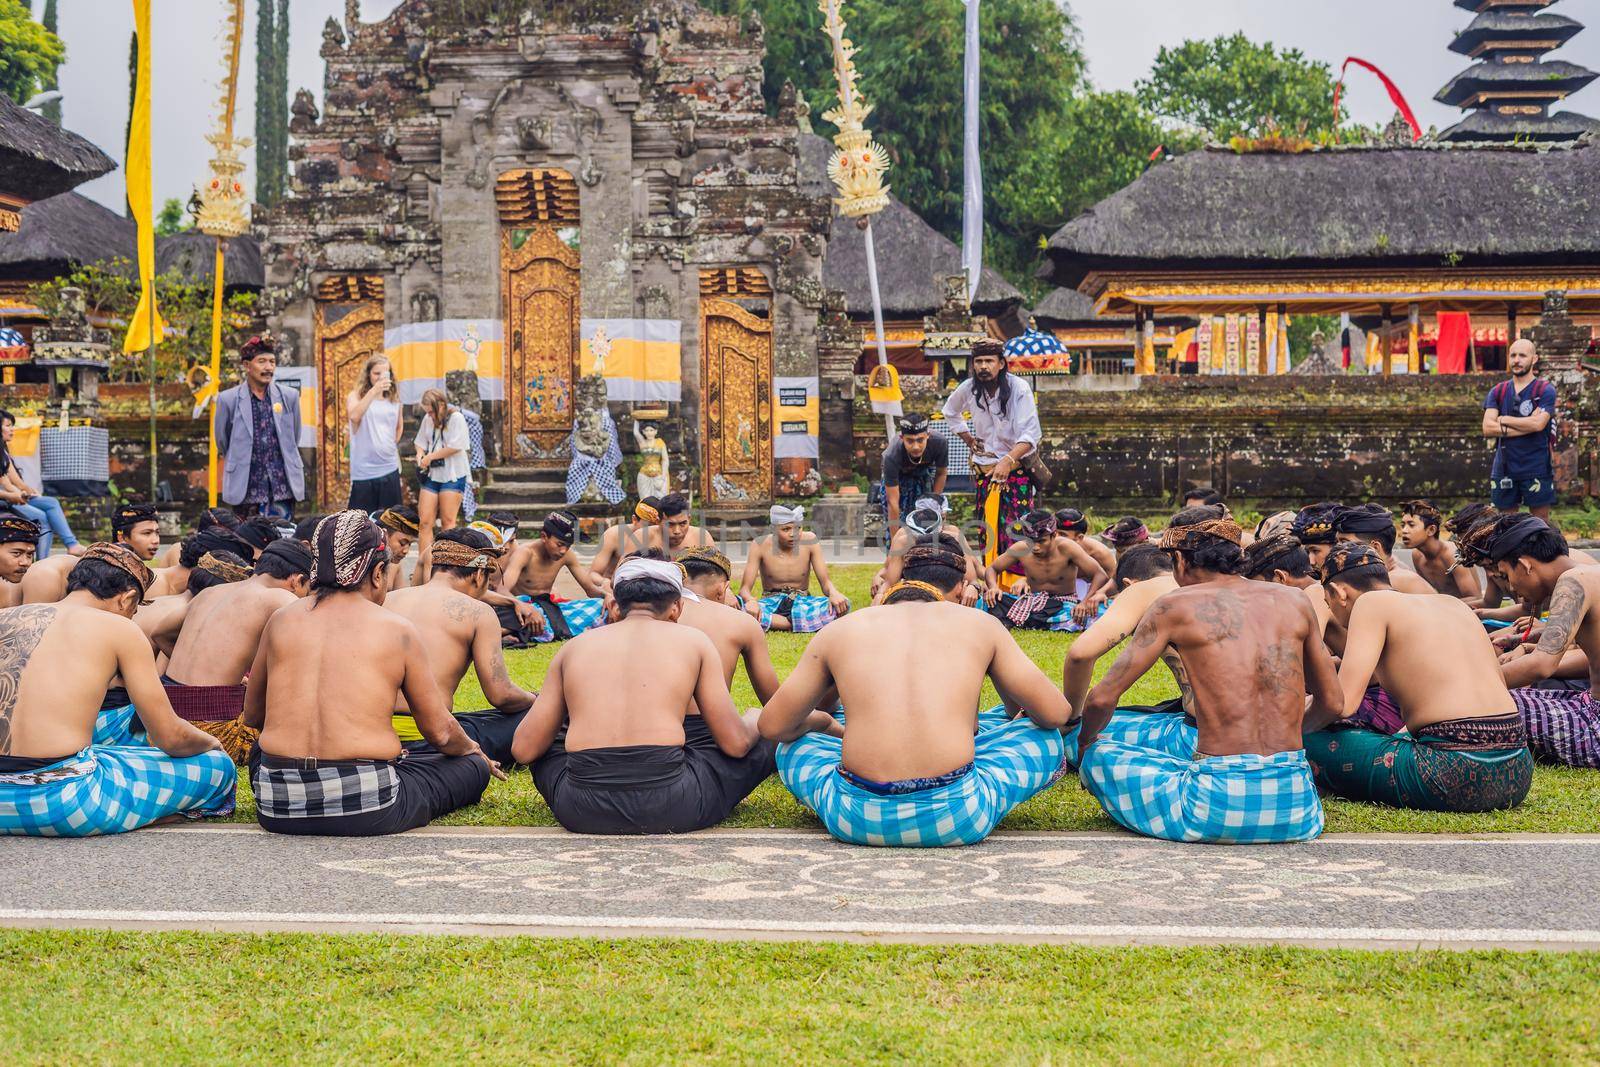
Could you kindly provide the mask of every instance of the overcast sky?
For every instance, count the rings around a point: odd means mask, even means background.
[[[1299,50],[1336,66],[1351,54],[1374,62],[1398,82],[1424,125],[1450,126],[1462,113],[1435,103],[1432,95],[1468,63],[1445,46],[1472,16],[1446,0],[1071,0],[1095,83],[1102,88],[1128,88],[1146,73],[1160,46],[1242,30],[1252,38]],[[154,6],[154,158],[157,205],[168,196],[184,200],[205,175],[211,148],[203,138],[214,122],[221,75],[221,0],[160,0]],[[61,31],[69,52],[61,77],[65,123],[120,161],[127,114],[127,57],[132,18],[127,0],[59,0]],[[344,0],[292,0],[290,91],[307,86],[321,99],[321,27],[330,15],[343,19]],[[1556,55],[1600,71],[1600,0],[1566,0],[1556,9],[1593,27]],[[1352,72],[1347,99],[1356,120],[1371,123],[1387,122],[1393,110],[1376,79],[1359,70]],[[242,131],[253,126],[255,0],[248,0],[238,114]],[[84,192],[121,211],[124,179],[119,171],[80,188]],[[1572,109],[1600,117],[1599,83],[1573,98]],[[361,0],[363,20],[374,21],[395,8],[395,0]]]

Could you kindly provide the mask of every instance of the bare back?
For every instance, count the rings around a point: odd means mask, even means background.
[[[1305,710],[1305,657],[1308,637],[1317,625],[1309,600],[1300,590],[1227,576],[1216,581],[1184,587],[1163,596],[1151,608],[1150,617],[1164,616],[1162,630],[1181,663],[1186,684],[1194,696],[1192,711],[1199,727],[1198,753],[1213,756],[1253,753],[1267,755],[1300,749]]]
[[[91,608],[55,604],[22,606],[0,612],[0,755],[44,758],[69,756],[89,745],[107,687],[119,668],[111,635],[135,627],[130,620]]]
[[[297,600],[293,592],[269,585],[259,576],[202,590],[191,600],[168,664],[167,675],[175,681],[187,685],[237,685],[243,681],[256,654],[262,635],[273,613]]]
[[[335,595],[318,604],[310,597],[290,604],[272,617],[261,638],[261,660],[265,667],[265,720],[260,738],[261,749],[276,756],[333,759],[394,759],[401,750],[391,719],[408,676],[407,659],[420,651],[420,638],[411,622],[357,595]],[[431,674],[412,683],[433,684]],[[252,677],[252,692],[261,681]]]
[[[26,604],[51,603],[59,602],[66,594],[67,579],[78,562],[78,557],[62,554],[36,561],[29,567],[21,582],[22,602]]]
[[[681,746],[686,742],[682,722],[690,710],[704,670],[720,671],[721,664],[709,639],[695,628],[637,615],[588,632],[568,642],[559,654],[560,692],[569,725],[565,745],[571,751],[605,747],[645,745]]]
[[[1361,594],[1352,613],[1346,647],[1346,669],[1365,670],[1371,665],[1370,650],[1378,645],[1378,656],[1373,677],[1394,697],[1411,731],[1445,720],[1508,714],[1516,711],[1488,635],[1475,614],[1454,596],[1420,597],[1382,589]],[[1341,672],[1341,683],[1348,690],[1355,686]],[[1347,706],[1356,698],[1346,691]]]
[[[478,626],[486,615],[498,626],[493,609],[467,595],[431,581],[423,586],[399,590],[388,594],[382,607],[410,621],[416,628],[442,699],[448,707],[453,703],[454,695],[472,660],[472,643]],[[393,709],[398,712],[408,711],[404,698],[399,698]]]
[[[1060,722],[1069,714],[1064,696],[1029,662],[999,620],[956,604],[919,601],[879,606],[836,620],[812,639],[796,672],[821,673],[823,683],[834,685],[847,712],[842,763],[852,772],[884,782],[943,775],[973,761],[978,708],[984,680],[992,675],[1007,705],[1034,713],[1058,712]]]

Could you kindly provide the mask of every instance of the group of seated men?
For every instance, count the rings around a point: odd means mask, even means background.
[[[1073,770],[1112,819],[1142,834],[1180,841],[1257,842],[1311,839],[1324,825],[1319,792],[1425,810],[1486,811],[1518,805],[1530,788],[1534,758],[1600,767],[1600,711],[1588,662],[1600,652],[1600,572],[1541,519],[1473,506],[1447,522],[1426,501],[1406,504],[1402,528],[1382,505],[1319,505],[1266,518],[1250,537],[1219,503],[1185,507],[1159,536],[1125,519],[1096,542],[1075,513],[1030,518],[1020,598],[1067,588],[1050,568],[1071,561],[1076,604],[1097,617],[1070,649],[1059,688],[1021,650],[993,607],[999,559],[980,575],[961,535],[935,514],[891,558],[871,610],[849,612],[799,514],[774,509],[774,532],[754,544],[737,594],[730,561],[684,516],[678,536],[649,501],[585,569],[573,552],[577,520],[556,512],[530,544],[494,520],[440,533],[411,585],[395,569],[406,548],[404,512],[337,512],[293,530],[247,529],[224,510],[209,512],[158,573],[146,565],[161,549],[153,508],[127,504],[115,514],[116,542],[30,566],[37,527],[0,512],[0,585],[18,585],[21,603],[0,612],[0,642],[10,679],[0,690],[0,832],[76,836],[232,811],[236,764],[248,768],[261,826],[285,834],[372,835],[408,830],[479,799],[492,778],[521,763],[563,827],[586,833],[674,833],[714,826],[773,771],[839,840],[869,845],[936,846],[978,842],[1013,808]],[[502,647],[529,623],[515,606],[542,599],[535,625],[566,621],[552,584],[563,569],[601,605],[605,624],[568,635],[537,694],[511,682]],[[787,679],[776,677],[764,631],[812,624],[797,604],[817,574],[828,614]],[[1160,660],[1173,671],[1181,697],[1158,708],[1119,707],[1123,694]],[[453,696],[470,663],[492,708],[456,716]],[[740,714],[728,688],[741,659],[763,707]],[[1097,659],[1129,642],[1100,684],[1090,686]],[[1498,656],[1487,627],[1514,609]],[[1417,570],[1392,555],[1402,531]],[[978,709],[986,678],[1002,703]],[[1521,606],[1503,609],[1492,590],[1509,591]],[[51,589],[27,579],[48,563]]]

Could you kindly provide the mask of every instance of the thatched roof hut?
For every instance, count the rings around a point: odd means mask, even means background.
[[[0,233],[0,278],[33,282],[47,280],[68,272],[73,266],[120,258],[132,261],[136,254],[136,228],[133,221],[78,193],[66,192],[28,205],[21,213],[21,228],[15,233]]]
[[[942,278],[961,273],[961,249],[921,219],[915,212],[891,196],[887,207],[872,218],[881,299],[886,319],[918,320],[937,311],[942,304]],[[870,316],[872,307],[867,271],[864,235],[853,219],[837,216],[832,221],[821,279],[827,287],[844,291],[852,317]],[[972,309],[978,314],[999,317],[1019,307],[1023,295],[997,272],[984,267]],[[834,189],[826,174],[826,165],[834,146],[821,136],[807,135],[801,138],[801,180],[811,195],[831,195]]]
[[[1472,276],[1488,282],[1487,272],[1543,270],[1564,277],[1577,268],[1600,275],[1600,144],[1588,141],[1569,147],[1344,148],[1293,153],[1243,153],[1217,148],[1195,151],[1153,169],[1061,228],[1049,241],[1046,275],[1059,285],[1083,289],[1104,310],[1127,312],[1142,301],[1136,292],[1107,298],[1133,275],[1152,283],[1158,275],[1175,280],[1166,289],[1184,288],[1175,275],[1227,276],[1238,283],[1240,305],[1318,295],[1304,288],[1312,275],[1329,281],[1336,272],[1356,274],[1342,292],[1327,292],[1330,304],[1359,295],[1364,280],[1373,304],[1385,298],[1378,275]],[[1269,291],[1251,283],[1269,274],[1302,288]],[[1485,298],[1506,302],[1506,294],[1488,284]],[[1146,306],[1173,302],[1151,298]]]
[[[14,208],[64,193],[82,183],[110,172],[117,165],[91,142],[18,105],[0,93],[0,197]]]
[[[178,271],[197,283],[212,284],[215,265],[215,238],[195,231],[157,238],[156,257],[158,273]],[[259,246],[253,237],[246,235],[228,240],[224,262],[225,288],[230,291],[241,290],[259,291],[264,285],[264,268]]]

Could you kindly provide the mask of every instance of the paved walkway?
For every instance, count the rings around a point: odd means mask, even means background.
[[[961,851],[869,850],[841,845],[816,832],[738,829],[651,840],[581,837],[554,830],[457,828],[426,830],[386,839],[282,838],[245,826],[180,827],[76,842],[0,838],[0,925],[623,936],[653,934],[772,939],[806,938],[927,942],[1268,943],[1408,949],[1421,946],[1600,949],[1600,895],[1594,892],[1600,836],[1547,835],[1469,837],[1336,835],[1306,845],[1227,848],[1171,845],[1120,834],[1008,833]]]

